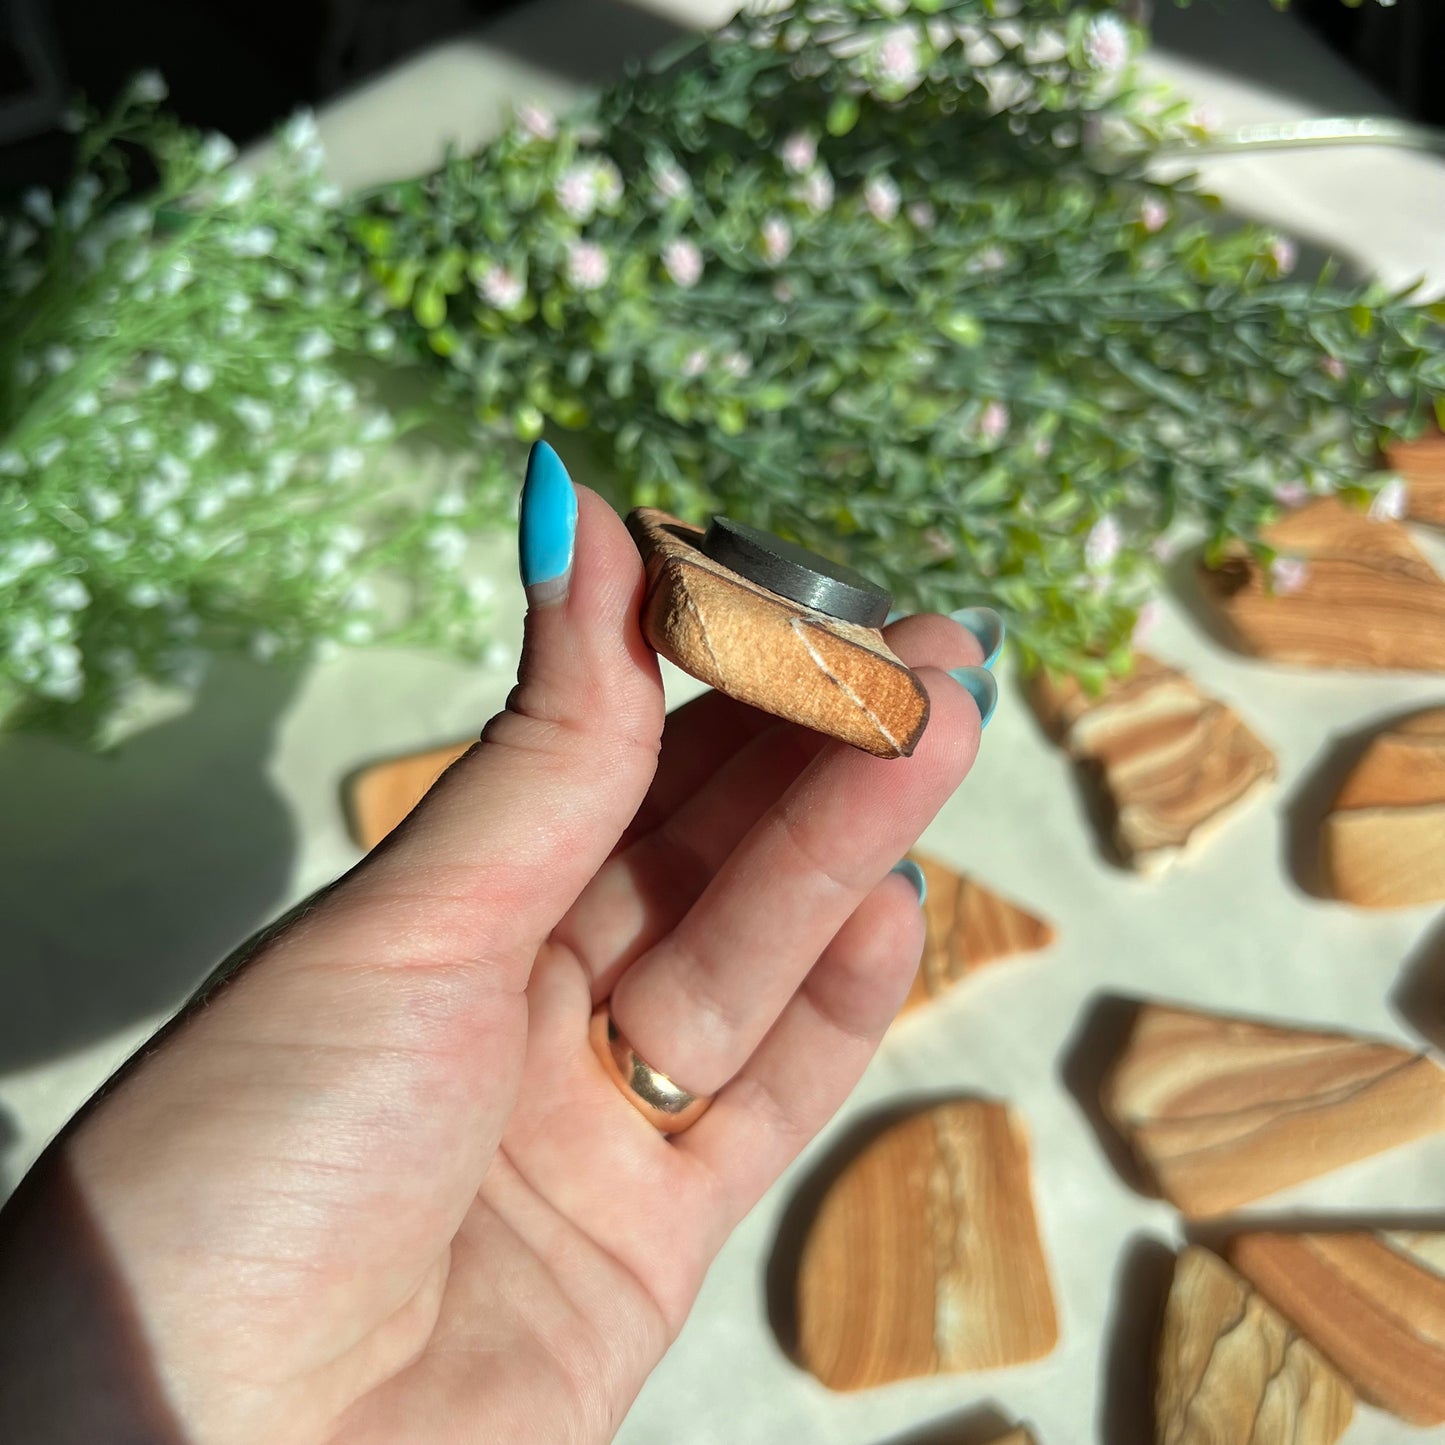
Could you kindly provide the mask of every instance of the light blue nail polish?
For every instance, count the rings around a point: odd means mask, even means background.
[[[885,626],[890,626],[911,614],[896,609],[889,612],[885,621]]]
[[[1006,636],[1005,624],[1000,614],[989,607],[970,607],[957,610],[949,614],[951,619],[965,627],[977,640],[984,654],[983,668],[991,669],[1001,652]]]
[[[997,683],[991,672],[982,666],[954,669],[948,674],[969,692],[977,705],[981,720],[981,727],[986,727],[997,705],[998,695]]]
[[[521,578],[530,602],[539,603],[555,600],[566,594],[572,565],[578,516],[577,492],[560,458],[547,442],[537,441],[530,452],[520,506],[519,551]]]
[[[918,864],[910,859],[904,859],[895,865],[889,872],[904,876],[915,890],[920,905],[925,901],[927,894],[926,878]]]

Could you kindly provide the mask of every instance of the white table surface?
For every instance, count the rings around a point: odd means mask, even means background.
[[[1039,735],[1009,674],[977,767],[923,840],[928,848],[1055,920],[1061,939],[1048,953],[1001,966],[895,1031],[840,1118],[732,1238],[708,1279],[692,1319],[620,1430],[625,1445],[975,1441],[996,1416],[1032,1422],[1041,1442],[1140,1445],[1150,1437],[1143,1381],[1163,1250],[1183,1237],[1172,1209],[1131,1193],[1112,1168],[1066,1080],[1090,1072],[1079,1030],[1102,994],[1149,995],[1445,1046],[1445,925],[1429,908],[1371,916],[1310,897],[1292,874],[1293,817],[1307,814],[1331,742],[1414,706],[1445,702],[1445,680],[1394,675],[1334,675],[1267,667],[1220,650],[1173,595],[1150,646],[1235,705],[1280,754],[1282,785],[1197,859],[1161,881],[1144,882],[1102,862],[1067,761]],[[509,548],[498,543],[478,562],[500,582],[497,656],[484,668],[396,650],[355,653],[288,679],[238,662],[218,666],[196,712],[141,734],[115,759],[87,759],[42,738],[0,740],[0,1193],[20,1175],[68,1115],[232,943],[354,861],[337,802],[340,779],[365,760],[469,734],[505,701],[520,632],[520,602]],[[1063,1341],[1049,1360],[1016,1370],[915,1382],[851,1396],[832,1395],[784,1359],[768,1323],[766,1278],[778,1225],[800,1181],[849,1126],[899,1099],[967,1091],[1009,1099],[1025,1116],[1034,1144],[1038,1209],[1061,1309]],[[536,60],[602,24],[598,55],[615,64],[641,11],[597,0],[549,0],[429,54],[333,106],[320,118],[334,180],[352,186],[419,171],[435,162],[446,139],[472,145],[493,132],[510,97],[564,104],[577,87]],[[1202,169],[1228,201],[1395,280],[1445,277],[1445,167],[1415,154],[1341,151],[1219,159]],[[1149,61],[1229,123],[1384,108],[1293,22],[1250,2],[1223,16],[1205,8],[1161,17],[1165,39],[1185,52],[1157,51]],[[1257,1207],[1259,1217],[1445,1217],[1445,1137],[1334,1173]],[[631,34],[655,44],[658,15],[684,23],[724,17],[720,0],[654,0]],[[1361,1407],[1346,1445],[1445,1441]],[[1197,58],[1217,52],[1250,76],[1225,75]],[[670,673],[678,699],[694,685]]]

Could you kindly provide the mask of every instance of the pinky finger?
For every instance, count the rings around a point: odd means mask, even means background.
[[[722,1089],[709,1109],[694,1126],[674,1138],[675,1147],[705,1169],[725,1201],[721,1229],[724,1238],[838,1109],[855,1086],[910,989],[924,946],[924,920],[917,893],[908,878],[892,873],[869,893],[834,939],[741,1072]]]

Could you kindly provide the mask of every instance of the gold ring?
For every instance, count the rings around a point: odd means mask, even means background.
[[[639,1056],[618,1029],[605,1002],[594,1011],[589,1030],[592,1047],[607,1074],[623,1095],[655,1128],[666,1134],[678,1133],[694,1124],[712,1102],[712,1095],[696,1096],[679,1087],[666,1075],[655,1069]]]

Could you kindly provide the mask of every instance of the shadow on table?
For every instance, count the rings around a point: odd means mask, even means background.
[[[1130,1187],[1151,1198],[1158,1195],[1143,1175],[1128,1145],[1106,1115],[1100,1097],[1109,1071],[1122,1053],[1139,1013],[1139,1000],[1102,992],[1087,1002],[1080,1016],[1080,1022],[1061,1053],[1060,1077],[1093,1130],[1100,1147],[1122,1180]]]
[[[1153,1438],[1155,1356],[1164,1307],[1172,1280],[1176,1255],[1173,1250],[1157,1238],[1138,1233],[1126,1243],[1111,1294],[1115,1306],[1104,1350],[1103,1386],[1100,1408],[1100,1438],[1108,1445],[1133,1445]]]
[[[698,34],[697,28],[684,27],[654,11],[620,0],[553,0],[545,8],[545,22],[525,6],[490,21],[476,33],[489,50],[502,50],[536,69],[584,83],[597,83],[615,79],[629,62],[646,60],[686,37]]]
[[[179,1003],[231,949],[281,907],[296,847],[286,810],[264,775],[272,734],[296,682],[294,674],[235,661],[218,663],[192,711],[133,737],[111,755],[96,756],[45,737],[16,735],[0,740],[0,922],[0,1074],[79,1048]]]
[[[914,1427],[901,1434],[887,1437],[880,1445],[990,1445],[1019,1426],[988,1401]]]
[[[1399,980],[1390,995],[1390,1003],[1405,1022],[1438,1049],[1445,1050],[1445,918],[1435,923],[1405,961],[1400,971]]]

